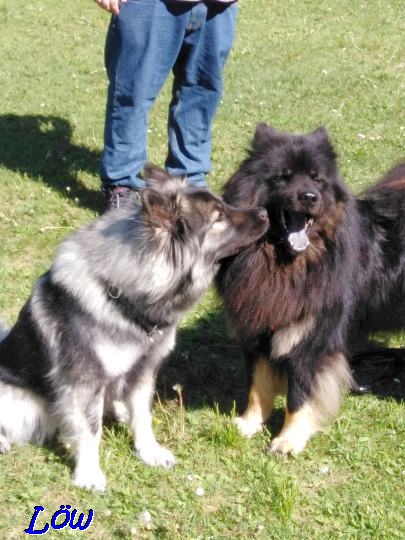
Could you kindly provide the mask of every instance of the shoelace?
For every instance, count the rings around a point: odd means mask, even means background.
[[[109,193],[107,207],[116,209],[119,208],[124,204],[133,196],[138,196],[136,191],[128,188],[122,187],[115,188]]]

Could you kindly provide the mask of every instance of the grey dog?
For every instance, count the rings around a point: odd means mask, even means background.
[[[112,210],[70,236],[61,244],[51,267],[36,283],[14,326],[0,335],[0,451],[7,452],[13,443],[22,444],[30,441],[41,444],[57,431],[63,442],[67,444],[74,460],[74,482],[77,486],[103,491],[107,482],[99,464],[99,448],[103,414],[110,408],[123,417],[127,415],[134,439],[136,453],[145,463],[169,467],[176,463],[173,454],[157,442],[153,434],[151,407],[157,372],[163,360],[174,347],[177,323],[209,286],[222,259],[236,253],[262,236],[269,226],[266,210],[233,208],[207,190],[193,188],[183,179],[169,177],[163,170],[153,166],[146,166],[145,173],[149,180],[140,197],[123,208]]]

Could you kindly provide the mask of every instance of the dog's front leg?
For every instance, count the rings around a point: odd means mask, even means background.
[[[156,440],[152,428],[152,401],[155,388],[155,370],[151,371],[143,372],[141,379],[137,381],[135,385],[129,393],[127,399],[127,404],[130,414],[130,423],[134,438],[135,444],[135,450],[138,456],[147,464],[156,466],[171,467],[175,465],[175,458],[171,451],[160,445]]]
[[[101,424],[99,428],[95,433],[90,430],[84,430],[77,438],[75,442],[75,460],[76,462],[73,479],[75,484],[80,487],[101,492],[105,490],[106,484],[106,479],[99,465],[99,449],[101,434]]]
[[[241,417],[236,418],[236,423],[241,434],[248,437],[252,436],[261,430],[264,422],[268,419],[272,410],[274,401],[277,395],[284,391],[285,381],[273,371],[269,360],[258,355],[253,357],[251,355],[246,359],[251,366],[251,379],[249,392],[247,409]]]
[[[309,369],[301,369],[306,360],[303,358],[290,362],[287,399],[287,409],[283,428],[278,436],[274,438],[270,446],[270,452],[286,455],[292,453],[297,454],[304,449],[309,439],[316,433],[324,428],[326,424],[338,414],[341,399],[344,392],[350,387],[352,379],[350,370],[345,357],[340,351],[323,357],[317,372],[312,374]]]
[[[138,364],[134,366],[134,372],[126,376],[127,389],[125,399],[130,416],[130,423],[134,439],[136,453],[146,464],[167,467],[175,466],[175,458],[171,451],[161,446],[156,440],[152,430],[152,403],[157,373],[164,359],[174,347],[176,331],[175,327],[171,327],[159,336],[159,340],[150,347],[148,355]],[[134,381],[128,388],[128,381]]]
[[[79,487],[97,491],[104,491],[106,486],[106,480],[99,464],[99,448],[101,435],[104,393],[104,388],[95,388],[89,383],[88,385],[72,386],[66,385],[56,405],[56,413],[59,418],[60,434],[64,442],[68,445],[75,462],[73,481]]]

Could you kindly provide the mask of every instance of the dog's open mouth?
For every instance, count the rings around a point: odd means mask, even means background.
[[[281,211],[281,222],[287,234],[287,238],[289,245],[293,252],[300,253],[304,251],[308,247],[310,243],[308,235],[313,222],[313,218],[303,213],[291,211]]]

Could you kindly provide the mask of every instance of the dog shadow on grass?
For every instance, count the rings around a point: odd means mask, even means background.
[[[214,311],[200,319],[194,326],[186,326],[179,329],[175,349],[168,360],[161,369],[158,379],[157,388],[161,399],[174,397],[176,393],[172,387],[176,385],[181,385],[185,406],[191,408],[217,406],[221,412],[228,413],[236,406],[239,413],[246,404],[247,384],[244,361],[238,345],[229,337],[224,317],[221,311]]]
[[[87,188],[80,180],[80,171],[87,172],[93,175],[98,175],[100,153],[81,145],[77,145],[72,142],[73,128],[67,120],[56,116],[44,115],[23,115],[8,114],[0,116],[0,165],[11,170],[27,176],[34,181],[39,181],[44,183],[52,189],[74,198],[80,206],[86,207],[98,212],[103,208],[103,198],[100,191]]]

